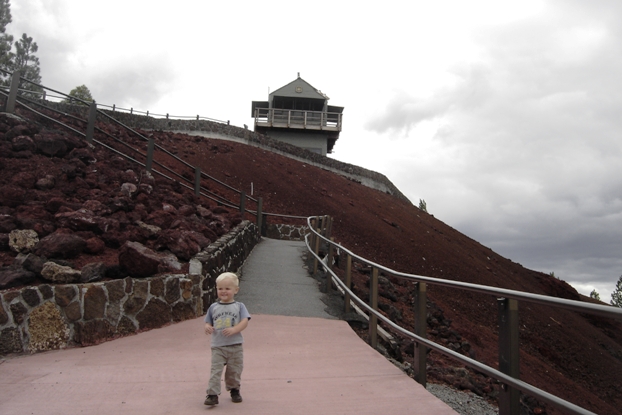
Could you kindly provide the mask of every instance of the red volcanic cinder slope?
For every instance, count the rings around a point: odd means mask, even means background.
[[[527,269],[505,258],[407,202],[320,168],[262,149],[238,143],[159,131],[143,133],[152,134],[158,144],[204,172],[233,187],[263,198],[265,212],[303,216],[328,215],[334,216],[333,237],[347,248],[379,264],[403,272],[518,290],[590,302],[564,282],[546,274]],[[622,323],[542,306],[519,303],[521,356],[521,379],[599,414],[616,414],[622,406]],[[431,286],[428,290],[429,302],[429,338],[497,368],[497,303],[494,297]],[[429,356],[429,379],[450,383],[494,399],[498,384],[433,352]],[[384,279],[380,301],[381,309],[408,329],[413,325],[412,301],[413,285],[393,277]],[[15,176],[19,158],[9,145],[3,144],[0,160],[2,185]],[[190,190],[177,189],[179,202],[169,196],[166,203],[202,203],[208,206],[214,202],[194,200]],[[412,344],[402,340],[399,351],[392,351],[399,360],[412,361]],[[367,290],[365,270],[360,269],[354,278],[354,290],[364,296]],[[525,404],[537,413],[561,413],[526,398]],[[109,263],[116,261],[115,248],[108,246],[103,260]],[[233,191],[215,185],[213,191],[233,199]],[[10,263],[14,254],[4,251],[0,257],[6,266]],[[66,163],[62,158],[49,157],[48,163]],[[95,258],[81,258],[78,263],[89,263]],[[80,186],[93,185],[83,179]],[[176,169],[175,163],[161,160]],[[161,200],[149,200],[155,205]],[[50,127],[38,126],[40,131]]]

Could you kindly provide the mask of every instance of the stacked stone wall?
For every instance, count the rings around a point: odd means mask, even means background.
[[[266,231],[266,237],[272,239],[288,240],[297,241],[302,241],[307,233],[309,233],[309,229],[308,226],[299,225],[279,224],[268,224]]]
[[[194,318],[203,314],[216,297],[214,289],[215,279],[221,272],[238,270],[260,239],[256,226],[248,221],[244,221],[234,229],[209,246],[190,261],[190,274],[166,274],[140,279],[131,278],[84,284],[47,284],[0,291],[0,355],[58,349],[76,345],[84,346]]]

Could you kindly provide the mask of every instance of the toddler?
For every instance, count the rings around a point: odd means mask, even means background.
[[[239,292],[239,279],[235,273],[227,272],[218,276],[216,281],[218,300],[210,306],[205,317],[205,334],[212,335],[211,342],[211,373],[206,398],[204,404],[211,406],[218,404],[218,396],[221,390],[221,375],[226,364],[225,379],[225,387],[230,393],[232,401],[236,403],[242,402],[240,390],[241,373],[243,369],[243,338],[241,332],[246,328],[251,317],[244,304],[236,301],[233,297]]]

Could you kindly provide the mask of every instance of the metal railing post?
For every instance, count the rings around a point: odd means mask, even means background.
[[[316,235],[315,243],[313,249],[314,249],[315,257],[314,263],[313,274],[314,275],[317,273],[318,269],[318,262],[317,257],[319,253],[319,248],[321,239],[320,237]],[[321,229],[319,224],[318,223],[316,230],[317,232],[321,234]]]
[[[147,159],[146,164],[146,170],[151,173],[152,169],[153,160],[154,148],[154,139],[152,136],[148,141]]]
[[[15,110],[16,100],[18,90],[20,81],[20,72],[21,71],[17,70],[13,72],[11,79],[11,83],[5,107],[5,112],[13,114]]]
[[[195,167],[195,172],[194,189],[195,195],[198,196],[200,195],[201,177],[201,170],[199,167]]]
[[[86,138],[88,143],[92,144],[94,136],[95,124],[97,112],[97,106],[95,101],[92,101],[89,108],[88,125],[87,123]]]
[[[418,282],[416,285],[415,301],[414,306],[415,324],[415,334],[427,340],[427,290],[426,283],[422,282]],[[416,342],[414,350],[414,362],[415,380],[423,386],[426,387],[427,379],[427,374],[426,370],[427,362],[427,347]]]
[[[499,370],[504,373],[514,378],[519,379],[519,341],[518,318],[518,303],[516,299],[498,298],[499,322]],[[519,415],[520,411],[519,390],[502,383],[502,387],[499,396],[499,415]]]
[[[262,210],[263,200],[260,196],[257,202],[257,226],[261,236],[263,221],[263,214]]]
[[[370,286],[370,307],[377,311],[378,309],[378,268],[373,266],[371,275]],[[377,335],[378,331],[377,322],[378,319],[376,315],[370,312],[369,321],[369,342],[371,347],[375,349],[377,348]]]
[[[352,260],[352,256],[348,252],[346,261],[345,280],[346,287],[351,290],[351,282]],[[350,304],[351,298],[350,294],[346,292],[344,298],[345,305],[344,310],[345,313],[349,313],[351,310],[351,306]]]
[[[333,259],[333,255],[334,249],[332,243],[329,243],[328,246],[327,262],[326,283],[326,293],[330,294],[332,289],[333,282],[332,281],[332,277],[328,269],[332,269]],[[330,236],[330,241],[334,243],[334,238]]]
[[[241,191],[240,196],[240,213],[242,217],[243,218],[245,214],[245,210],[246,194],[244,191]]]

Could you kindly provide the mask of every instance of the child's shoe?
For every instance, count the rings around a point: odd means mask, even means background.
[[[204,405],[213,406],[218,404],[218,396],[216,395],[208,395],[205,400]]]
[[[231,395],[232,402],[237,403],[238,403],[242,402],[242,398],[240,394],[239,389],[231,389],[230,393]]]

